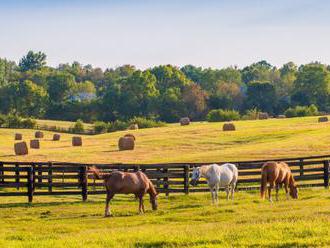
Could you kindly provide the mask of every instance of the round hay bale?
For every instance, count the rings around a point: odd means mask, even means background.
[[[225,123],[223,126],[223,131],[235,131],[236,129],[234,124],[232,123]]]
[[[139,128],[138,124],[131,124],[128,128],[128,130],[135,130],[139,129]]]
[[[59,141],[61,136],[59,135],[61,134],[54,134],[53,137],[53,141]]]
[[[35,140],[30,140],[30,148],[33,149],[40,149],[40,143],[38,139],[33,139]]]
[[[82,138],[79,136],[76,136],[72,137],[72,146],[82,146]]]
[[[323,117],[319,117],[318,120],[318,122],[328,122],[328,117],[324,116]]]
[[[22,140],[23,137],[21,133],[16,133],[15,136],[15,140]]]
[[[120,151],[125,150],[134,150],[135,143],[135,139],[134,141],[133,137],[121,137],[118,142],[118,147]]]
[[[43,132],[39,131],[38,131],[36,132],[35,133],[35,138],[43,138],[44,136]]]
[[[269,117],[268,113],[264,112],[260,112],[259,115],[259,119],[262,120],[270,118]]]
[[[284,115],[278,115],[277,118],[279,119],[283,119],[287,117]]]
[[[180,122],[181,126],[189,125],[190,124],[190,120],[189,117],[184,117],[180,119]]]
[[[135,136],[132,134],[125,134],[124,137],[130,137],[134,139],[134,142],[136,140]]]
[[[14,144],[14,150],[16,155],[27,155],[28,153],[28,147],[25,141],[21,142],[19,142]]]

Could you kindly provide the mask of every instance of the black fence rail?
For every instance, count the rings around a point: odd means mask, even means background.
[[[27,196],[29,201],[32,202],[34,196],[45,195],[81,195],[83,201],[87,200],[88,195],[97,194],[104,194],[105,191],[102,180],[96,180],[93,176],[88,174],[88,167],[93,165],[106,172],[110,172],[114,170],[119,170],[129,172],[143,171],[155,185],[158,191],[167,195],[171,193],[178,193],[203,192],[209,190],[205,181],[201,180],[197,187],[191,187],[189,184],[191,173],[194,167],[199,166],[206,163],[181,163],[159,164],[86,164],[55,162],[0,162],[0,196]],[[298,184],[299,187],[329,187],[329,165],[330,155],[324,156],[318,156],[299,158],[279,159],[271,161],[284,161],[288,163]],[[259,160],[255,161],[248,161],[232,162],[238,167],[239,173],[239,178],[236,190],[252,190],[259,189],[260,185],[260,171],[262,164],[269,160]],[[217,162],[217,164],[221,164],[225,162]]]

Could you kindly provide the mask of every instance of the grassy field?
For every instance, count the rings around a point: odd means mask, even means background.
[[[222,123],[193,123],[188,126],[181,126],[177,124],[171,124],[166,127],[117,132],[92,136],[83,136],[83,147],[71,147],[71,134],[62,134],[61,142],[55,142],[51,140],[53,132],[45,132],[45,137],[42,141],[40,150],[30,150],[30,154],[26,156],[15,156],[13,151],[14,139],[14,133],[18,131],[22,133],[25,140],[33,138],[34,130],[22,130],[0,129],[0,160],[10,161],[62,161],[100,163],[120,162],[135,163],[180,162],[206,162],[219,161],[274,158],[330,154],[329,144],[330,136],[330,123],[317,123],[317,117],[308,117],[304,118],[278,119],[251,121],[235,121],[237,132],[222,132]],[[118,151],[117,142],[119,137],[129,132],[134,134],[137,138],[135,151]]]
[[[238,192],[234,201],[225,202],[223,192],[219,206],[212,206],[209,194],[172,195],[168,198],[160,194],[158,211],[154,212],[150,210],[144,215],[137,215],[137,203],[132,196],[116,196],[112,203],[113,218],[103,218],[104,204],[104,196],[89,196],[89,200],[83,204],[80,197],[70,196],[35,196],[33,204],[26,204],[26,197],[0,197],[0,247],[261,247],[327,247],[330,243],[330,197],[329,190],[321,189],[301,189],[300,199],[287,201],[281,191],[281,201],[271,204],[266,201],[261,201],[257,192]],[[137,137],[136,150],[119,152],[117,148],[117,139],[128,131],[92,136],[83,136],[83,147],[71,147],[71,135],[63,133],[61,142],[55,142],[51,140],[53,132],[45,132],[46,137],[41,141],[41,150],[31,150],[28,156],[17,156],[13,155],[14,133],[21,132],[27,141],[33,137],[34,130],[0,129],[0,161],[68,161],[93,163],[114,162],[146,163],[196,161],[202,162],[290,157],[329,154],[330,123],[317,123],[317,117],[256,121],[236,121],[237,132],[221,132],[222,123],[193,123],[189,126],[182,127],[177,124],[171,124],[166,127],[131,131]],[[146,207],[151,208],[146,198]]]
[[[0,247],[168,247],[315,247],[327,247],[330,243],[330,198],[328,190],[320,189],[305,189],[300,191],[300,199],[287,201],[282,191],[279,201],[272,204],[267,201],[260,201],[257,192],[238,192],[234,201],[226,201],[222,192],[219,206],[211,206],[210,194],[173,195],[167,199],[162,195],[159,200],[159,210],[152,213],[149,203],[145,200],[148,211],[143,215],[137,214],[137,203],[131,196],[116,196],[112,203],[113,218],[103,218],[104,203],[103,196],[92,197],[88,202],[82,203],[79,197],[36,197],[36,202],[31,205],[25,203],[26,199],[13,197],[1,199],[0,208]]]

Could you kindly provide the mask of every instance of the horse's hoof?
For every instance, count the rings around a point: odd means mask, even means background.
[[[104,217],[105,218],[113,217],[113,215],[111,214],[105,214]]]

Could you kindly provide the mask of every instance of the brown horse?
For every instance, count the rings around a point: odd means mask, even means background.
[[[113,198],[115,194],[134,194],[139,200],[139,213],[145,212],[143,201],[143,198],[146,193],[149,193],[150,197],[150,201],[153,210],[157,210],[157,193],[155,188],[152,183],[149,179],[144,173],[140,172],[130,173],[128,172],[114,171],[110,173],[102,173],[95,167],[90,167],[88,172],[93,173],[97,179],[103,179],[104,181],[107,193],[106,202],[105,213],[105,217],[111,216],[110,208],[109,204],[111,199]]]
[[[286,193],[287,199],[289,198],[289,193],[292,198],[297,199],[298,197],[298,193],[294,178],[289,167],[287,163],[281,162],[267,162],[262,166],[261,173],[262,174],[261,181],[261,198],[264,200],[267,187],[267,183],[269,183],[268,193],[269,199],[272,202],[271,190],[276,186],[276,199],[278,202],[278,193],[280,185],[284,184],[284,188]]]

